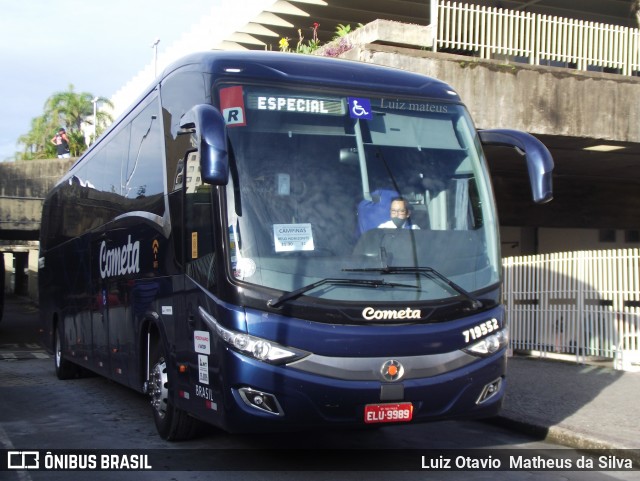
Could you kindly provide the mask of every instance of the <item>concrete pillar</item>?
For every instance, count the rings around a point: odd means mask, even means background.
[[[24,296],[28,295],[28,252],[14,252],[14,264],[15,294],[18,295]]]

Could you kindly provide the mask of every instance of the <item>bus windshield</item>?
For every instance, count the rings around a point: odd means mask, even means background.
[[[228,265],[235,280],[277,290],[276,297],[282,300],[310,296],[319,301],[433,302],[472,293],[499,283],[499,245],[496,220],[488,176],[476,132],[463,105],[424,99],[300,89],[251,84],[219,86],[219,106],[227,121],[232,176],[227,187]]]

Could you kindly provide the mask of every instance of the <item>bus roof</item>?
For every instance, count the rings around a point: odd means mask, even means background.
[[[217,77],[234,76],[241,78],[248,78],[295,83],[300,82],[337,87],[385,91],[392,90],[395,95],[418,95],[446,101],[460,101],[459,95],[445,82],[424,75],[395,68],[380,66],[363,62],[311,55],[276,52],[254,51],[211,51],[191,54],[170,65],[163,73],[163,77],[174,70],[187,65],[200,65],[202,71],[210,72]]]
[[[286,83],[301,83],[351,89],[363,89],[371,91],[390,92],[398,96],[415,96],[426,97],[436,100],[460,102],[460,97],[447,83],[428,76],[396,68],[380,66],[363,62],[311,55],[290,53],[261,51],[208,51],[192,53],[179,59],[167,67],[106,130],[105,134],[114,129],[127,114],[132,107],[138,104],[169,75],[176,70],[186,67],[195,70],[209,73],[218,78],[250,79]],[[85,154],[97,147],[103,138],[98,138]],[[69,170],[69,172],[83,161],[84,153]]]

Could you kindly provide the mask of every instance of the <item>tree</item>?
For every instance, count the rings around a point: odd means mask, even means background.
[[[18,143],[24,145],[24,150],[21,156],[22,160],[38,159],[55,157],[56,153],[56,149],[50,142],[52,128],[48,119],[44,115],[31,120],[31,130],[26,134],[19,136]]]
[[[95,97],[89,92],[75,93],[73,84],[70,84],[68,91],[54,93],[47,101],[45,105],[45,113],[54,123],[60,126],[66,125],[69,132],[70,144],[70,148],[72,156],[78,156],[87,146],[82,129],[83,124],[93,125],[94,120],[93,115],[94,109],[93,104],[94,100],[99,103],[113,107],[113,105],[109,99],[102,97]],[[98,126],[103,125],[113,120],[110,114],[103,111],[96,111],[96,130],[98,130]]]
[[[25,160],[55,157],[55,148],[49,141],[61,126],[66,128],[70,143],[71,156],[79,156],[88,147],[83,130],[83,126],[92,126],[94,122],[94,101],[113,108],[113,104],[109,99],[102,97],[96,97],[92,94],[87,92],[74,92],[74,87],[71,83],[67,91],[57,92],[50,96],[45,103],[43,115],[32,120],[30,131],[19,138],[18,143],[23,145],[24,149],[21,158]],[[109,113],[98,110],[95,115],[96,127],[96,132],[100,133],[113,119]]]

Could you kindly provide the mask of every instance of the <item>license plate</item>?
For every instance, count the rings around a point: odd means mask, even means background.
[[[413,411],[413,405],[409,402],[404,403],[374,404],[367,405],[365,406],[364,415],[364,422],[369,423],[407,422],[412,419]]]

